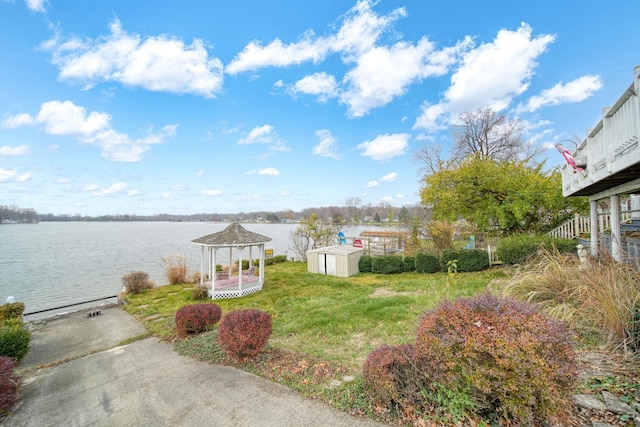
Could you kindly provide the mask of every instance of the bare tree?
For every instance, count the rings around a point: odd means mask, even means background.
[[[307,260],[306,252],[310,249],[311,243],[311,238],[306,229],[302,227],[298,227],[297,229],[290,232],[289,237],[294,253],[304,262],[308,261]]]
[[[451,166],[453,159],[444,159],[443,154],[442,156],[443,147],[439,145],[432,145],[428,146],[426,145],[416,151],[413,156],[415,161],[422,164],[420,171],[426,176],[434,174]]]
[[[358,221],[359,219],[358,213],[359,207],[362,203],[361,197],[349,197],[345,199],[345,205],[348,217],[347,220],[350,221]]]
[[[459,124],[454,127],[453,134],[455,145],[452,155],[456,162],[472,156],[478,156],[482,159],[492,159],[500,161],[529,160],[540,152],[523,138],[524,126],[519,119],[508,119],[503,115],[497,113],[488,107],[462,113],[458,118]]]

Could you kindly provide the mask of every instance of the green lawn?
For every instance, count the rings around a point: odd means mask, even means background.
[[[405,273],[394,275],[361,274],[348,278],[341,278],[307,273],[306,264],[289,262],[266,267],[265,284],[261,292],[238,299],[214,301],[222,308],[224,314],[239,308],[258,308],[271,314],[273,319],[273,331],[269,347],[305,354],[333,365],[344,365],[355,372],[359,370],[370,351],[383,344],[396,344],[411,341],[420,315],[442,300],[474,295],[483,291],[492,279],[505,276],[498,269],[477,273],[461,273],[451,277],[445,273],[431,274]],[[143,322],[150,333],[165,338],[173,337],[175,312],[183,305],[196,302],[191,295],[193,285],[172,285],[155,288],[142,294],[129,296],[125,309]]]

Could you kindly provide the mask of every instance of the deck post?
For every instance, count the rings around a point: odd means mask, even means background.
[[[598,256],[599,229],[598,222],[598,209],[597,200],[590,200],[590,242],[591,254],[594,258]]]
[[[610,210],[611,208],[611,255],[616,261],[621,262],[622,260],[621,232],[620,203],[620,196],[616,194],[616,195],[611,196],[610,201],[611,205]]]

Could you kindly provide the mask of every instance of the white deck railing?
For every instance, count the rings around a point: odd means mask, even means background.
[[[569,196],[591,185],[626,169],[631,166],[640,162],[640,147],[639,143],[640,115],[640,66],[634,69],[634,81],[611,108],[604,108],[602,118],[594,128],[588,131],[586,137],[577,148],[574,157],[581,163],[586,160],[586,169],[582,171],[575,171],[566,164],[561,167],[563,191],[564,196]]]
[[[591,235],[591,222],[589,217],[577,215],[574,218],[564,223],[548,233],[550,237],[574,239],[582,235]],[[609,213],[598,213],[598,232],[601,233],[605,232],[611,229],[611,217]],[[621,222],[623,223],[632,219],[632,211],[628,210],[623,210],[621,213]]]

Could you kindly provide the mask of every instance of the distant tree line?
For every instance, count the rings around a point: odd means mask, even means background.
[[[89,216],[78,214],[55,214],[51,213],[39,214],[33,209],[24,209],[14,206],[0,206],[0,222],[57,222],[100,221],[106,222],[151,221],[186,222],[229,222],[234,221],[247,222],[292,223],[306,220],[313,215],[321,222],[329,222],[333,224],[384,223],[402,223],[409,224],[411,219],[417,216],[424,216],[427,211],[422,205],[395,207],[385,202],[374,205],[369,204],[363,205],[357,197],[346,199],[344,206],[311,207],[298,211],[291,210],[244,212],[230,214],[208,213],[202,213],[185,215],[173,214],[160,214],[146,215],[124,214]]]

